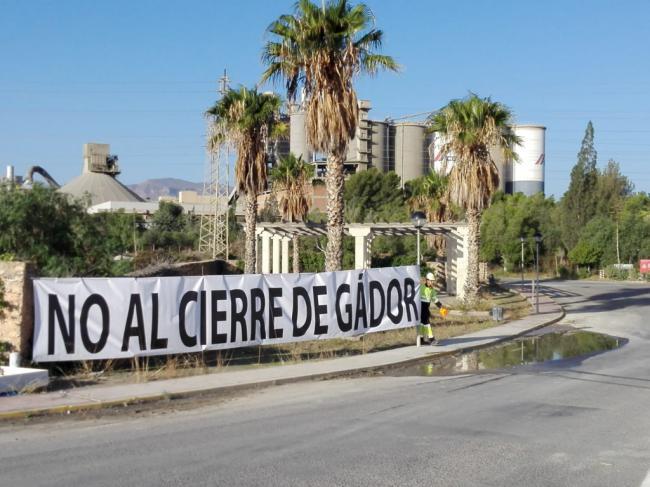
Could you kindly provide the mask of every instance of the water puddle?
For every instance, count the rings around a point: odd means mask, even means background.
[[[431,376],[448,375],[497,369],[556,361],[579,357],[585,357],[617,348],[627,343],[626,339],[618,338],[596,333],[569,329],[548,333],[527,335],[512,342],[464,354],[441,357],[421,363],[384,371],[384,375],[391,376]]]

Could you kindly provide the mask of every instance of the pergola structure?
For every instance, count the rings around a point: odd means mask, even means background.
[[[258,223],[257,228],[257,270],[262,273],[289,273],[289,242],[296,236],[328,236],[325,224],[308,223]],[[468,232],[467,225],[463,223],[427,223],[420,227],[421,235],[440,235],[445,237],[447,244],[446,279],[447,292],[463,299],[468,267]],[[411,223],[370,223],[368,224],[350,224],[345,226],[345,234],[355,238],[355,269],[371,268],[372,242],[375,236],[408,236],[417,234],[417,228]]]

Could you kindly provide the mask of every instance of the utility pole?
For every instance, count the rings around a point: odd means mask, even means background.
[[[230,163],[231,153],[229,140],[216,146],[208,142],[208,158],[206,174],[204,182],[204,196],[208,197],[208,211],[203,210],[201,217],[199,251],[208,255],[213,259],[220,258],[227,260],[229,256],[229,236],[228,232],[229,220],[230,174]],[[218,92],[222,97],[228,92],[230,80],[225,69],[223,75],[218,81]],[[210,125],[208,129],[208,137],[212,138],[214,134],[214,128]]]

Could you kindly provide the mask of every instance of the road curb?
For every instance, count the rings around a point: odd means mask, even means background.
[[[544,323],[523,330],[519,333],[496,339],[483,344],[471,345],[453,350],[438,352],[434,349],[429,353],[419,357],[400,361],[384,365],[376,365],[331,372],[327,372],[303,375],[278,379],[273,379],[243,384],[212,387],[172,393],[164,392],[140,396],[133,396],[123,399],[71,405],[66,405],[6,412],[0,412],[0,422],[50,416],[66,416],[71,414],[117,407],[127,407],[142,404],[146,404],[166,400],[185,399],[202,395],[211,395],[217,393],[229,393],[260,389],[281,385],[317,380],[328,380],[388,369],[421,362],[436,357],[443,357],[460,354],[491,347],[520,337],[531,332],[554,324],[562,320],[566,314],[565,309],[551,298],[546,296],[558,306],[560,315]]]

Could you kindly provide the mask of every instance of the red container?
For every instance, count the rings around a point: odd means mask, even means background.
[[[650,273],[650,259],[646,259],[648,260],[640,260],[640,273]]]

